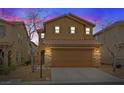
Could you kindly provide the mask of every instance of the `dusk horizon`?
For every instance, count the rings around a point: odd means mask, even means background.
[[[46,19],[47,20],[51,19],[64,14],[70,13],[74,14],[78,16],[95,24],[96,24],[96,25],[93,30],[93,33],[95,33],[101,30],[103,25],[104,26],[105,26],[117,21],[122,20],[124,20],[124,11],[123,13],[124,9],[122,8],[0,8],[0,16],[4,16],[3,15],[5,16],[3,17],[2,18],[8,21],[22,21],[26,22],[28,20],[27,17],[27,13],[33,10],[41,9],[41,10],[40,14],[41,20],[44,16],[49,15]],[[33,41],[37,44],[38,42],[36,33],[33,39]]]
[[[49,84],[109,84],[124,84],[124,33],[124,8],[63,8],[0,8],[0,84]]]

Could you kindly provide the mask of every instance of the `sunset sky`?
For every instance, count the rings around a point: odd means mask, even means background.
[[[68,13],[72,13],[78,16],[94,23],[95,25],[96,23],[96,27],[94,29],[94,33],[95,33],[101,29],[102,25],[106,25],[119,20],[124,20],[124,9],[118,8],[48,8],[42,9],[41,7],[41,10],[43,10],[40,14],[41,18],[46,15],[49,14],[48,18],[47,19],[47,20],[63,14]],[[9,21],[26,21],[27,19],[27,11],[28,13],[30,11],[35,9],[31,8],[33,9],[29,8],[25,9],[27,8],[0,8],[0,16],[4,15],[4,19],[8,20]],[[37,35],[35,35],[33,39],[33,41],[37,43]]]

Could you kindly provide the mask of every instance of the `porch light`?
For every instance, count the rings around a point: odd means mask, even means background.
[[[100,53],[100,49],[95,49],[96,54],[97,53]]]
[[[49,48],[45,48],[45,50],[46,54],[50,55],[51,53],[51,49]]]
[[[41,33],[41,38],[43,39],[45,37],[45,33]]]

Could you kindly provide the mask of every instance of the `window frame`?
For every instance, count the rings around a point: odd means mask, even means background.
[[[55,34],[59,34],[60,32],[60,26],[55,26],[54,28],[54,32]]]
[[[85,27],[85,33],[86,35],[90,35],[91,33],[91,28],[89,27]]]
[[[75,34],[76,32],[76,27],[72,26],[70,28],[70,34]],[[75,29],[72,29],[73,28]]]

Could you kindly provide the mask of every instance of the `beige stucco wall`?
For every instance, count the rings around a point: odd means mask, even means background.
[[[26,31],[23,25],[22,24],[17,26],[16,25],[12,25],[12,24],[6,22],[0,21],[0,25],[5,26],[6,32],[5,31],[5,35],[4,37],[0,37],[0,42],[4,42],[8,43],[9,47],[6,49],[8,50],[7,53],[10,49],[11,53],[11,64],[17,64],[15,63],[19,64],[22,64],[22,60],[24,62],[28,60],[29,60],[28,53],[30,53],[29,40],[27,36]],[[21,43],[18,36],[19,33],[21,37],[22,38]],[[8,56],[6,55],[5,55],[6,57]],[[17,59],[18,56],[18,61]]]
[[[114,44],[119,43],[124,43],[124,24],[122,24],[120,25],[111,27],[110,29],[106,29],[109,31],[104,31],[104,33],[100,34],[95,36],[98,41],[98,42],[104,44],[102,45],[101,54],[102,54],[101,57],[101,61],[102,63],[111,64],[112,62],[112,57],[110,53],[107,48],[108,46],[115,54],[116,52],[116,48],[115,50]],[[118,54],[118,58],[124,58],[124,48],[122,49],[121,50]]]
[[[28,37],[27,36],[26,30],[25,29],[23,25],[17,25],[14,27],[16,34],[16,39],[17,37],[16,42],[16,56],[18,52],[18,54],[20,57],[19,56],[20,61],[24,62],[29,60],[30,50],[29,42],[30,42]],[[20,35],[20,38],[18,38],[18,35]]]
[[[46,34],[45,35],[45,39],[47,39],[54,40],[52,39],[56,40],[54,39],[60,40],[58,39],[65,40],[71,40],[69,39],[73,40],[77,40],[88,39],[92,39],[93,37],[92,36],[92,32],[91,30],[91,35],[86,35],[85,32],[85,25],[82,24],[78,22],[66,17],[63,17],[59,19],[51,22],[49,22],[45,24],[45,28]],[[70,34],[70,27],[73,26],[74,26],[76,30],[76,33],[74,34]],[[60,34],[55,34],[55,26],[60,26]],[[92,26],[91,29],[92,31]]]
[[[16,48],[15,45],[13,45],[16,39],[15,38],[16,33],[15,32],[10,24],[2,21],[0,21],[0,25],[4,26],[5,28],[5,32],[6,30],[5,35],[4,37],[0,37],[0,42],[5,42],[10,46],[6,49],[9,50],[5,52],[8,52],[10,49],[12,53],[11,58],[11,62],[14,62],[15,64],[15,52]],[[6,54],[5,56],[7,56]],[[6,64],[7,64],[7,63],[6,62]]]
[[[0,25],[6,26],[5,27],[6,30],[5,35],[6,33],[5,37],[0,37],[0,42],[7,42],[12,43],[12,42],[14,39],[15,33],[10,25],[10,24],[3,22],[0,21]],[[13,37],[10,36],[14,35],[13,36]]]

